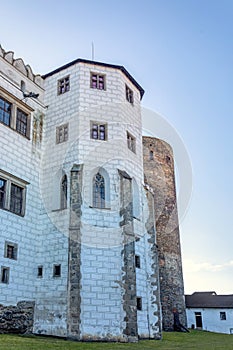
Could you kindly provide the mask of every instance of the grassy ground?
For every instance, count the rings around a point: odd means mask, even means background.
[[[0,350],[51,350],[49,349],[58,350],[140,350],[153,350],[157,349],[170,350],[194,349],[203,350],[233,350],[233,335],[228,335],[213,333],[198,331],[192,331],[189,333],[163,333],[163,341],[141,341],[135,344],[111,343],[84,343],[74,342],[52,338],[46,337],[37,337],[33,336],[31,337],[12,335],[0,335]]]

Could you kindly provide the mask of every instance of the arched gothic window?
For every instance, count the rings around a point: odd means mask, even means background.
[[[66,209],[67,207],[67,177],[65,174],[62,178],[61,182],[60,195],[60,209]]]
[[[105,208],[105,181],[103,176],[98,172],[93,178],[93,207],[100,208]]]

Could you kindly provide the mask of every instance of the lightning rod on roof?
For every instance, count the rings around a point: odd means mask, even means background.
[[[92,42],[92,61],[94,61],[94,42]]]

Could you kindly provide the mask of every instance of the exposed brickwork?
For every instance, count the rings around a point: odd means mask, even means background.
[[[81,220],[81,209],[82,199],[81,195],[82,183],[82,165],[74,165],[71,171],[70,198],[70,217],[69,240],[69,259],[68,294],[68,337],[73,339],[80,340],[80,325],[81,321],[80,317],[81,309],[80,307],[81,303],[81,298],[80,294],[81,288],[81,273],[80,269],[81,263],[81,236],[80,232]]]
[[[123,299],[123,309],[125,312],[125,328],[123,332],[125,334],[129,341],[137,341],[138,337],[137,320],[136,293],[136,282],[135,259],[135,244],[133,228],[133,218],[132,195],[132,185],[131,178],[124,172],[119,171],[120,177],[120,194],[121,202],[120,215],[122,218],[120,225],[122,226],[123,234],[123,248],[122,252],[123,260],[123,269],[122,284],[124,292]]]
[[[150,337],[156,339],[161,339],[162,335],[161,322],[160,295],[159,276],[158,251],[156,243],[155,221],[154,214],[154,197],[152,193],[149,189],[146,189],[146,193],[148,206],[148,211],[149,215],[145,226],[149,237],[148,242],[149,249],[148,256],[150,257],[151,265],[150,283],[149,290],[151,302],[152,305],[155,309],[149,319],[150,323],[151,333]]]
[[[175,306],[180,312],[180,321],[185,325],[186,321],[182,267],[179,228],[177,209],[175,182],[173,155],[171,147],[165,142],[156,138],[147,137],[143,137],[143,152],[144,166],[145,182],[154,189],[155,218],[156,222],[157,240],[159,255],[160,293],[161,291],[162,316],[163,330],[173,330],[173,317],[172,310]]]
[[[26,301],[18,302],[16,306],[6,306],[0,305],[0,333],[14,333],[23,334],[27,333],[28,334],[32,333],[33,322],[34,308],[34,302]]]

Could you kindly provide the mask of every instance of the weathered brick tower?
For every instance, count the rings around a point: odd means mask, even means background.
[[[171,147],[165,142],[159,139],[150,137],[143,137],[143,154],[145,181],[149,186],[153,188],[154,194],[155,219],[156,223],[157,241],[159,255],[160,293],[162,308],[163,330],[173,330],[173,315],[172,310],[175,306],[180,314],[180,320],[182,324],[186,325],[186,319],[182,267],[180,241],[176,194],[173,154]]]

